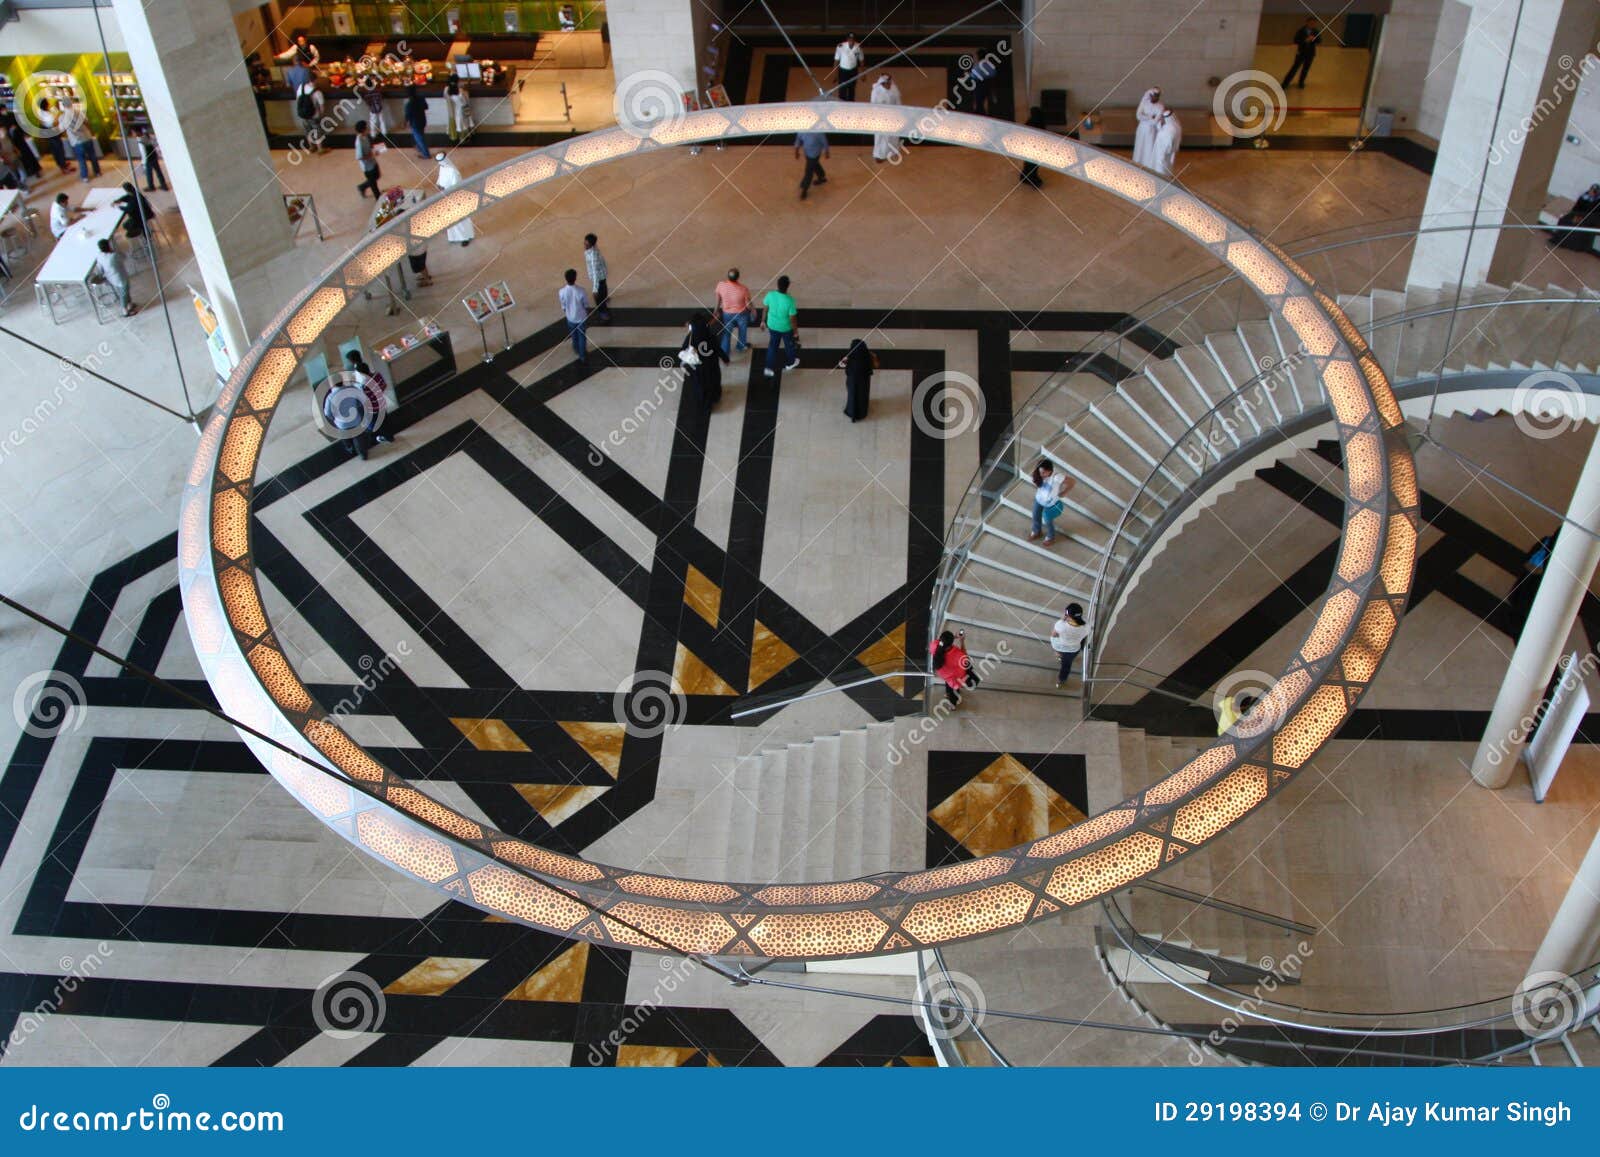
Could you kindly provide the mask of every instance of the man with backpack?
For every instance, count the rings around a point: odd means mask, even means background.
[[[307,151],[313,153],[324,152],[323,131],[320,123],[323,105],[323,96],[308,71],[305,80],[295,90],[295,109],[305,137]]]

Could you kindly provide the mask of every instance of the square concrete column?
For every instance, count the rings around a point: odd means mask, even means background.
[[[654,118],[648,105],[667,96],[676,103],[685,91],[701,92],[707,85],[699,67],[704,63],[704,50],[711,37],[709,6],[696,0],[608,0],[606,11],[618,105],[629,105],[635,123]]]
[[[247,71],[242,61],[231,5],[213,0],[113,0],[113,4],[193,250],[195,263],[234,357],[240,356],[282,304],[266,277],[266,265],[292,248],[293,239]]]
[[[1541,0],[1520,4],[1512,0],[1466,0],[1472,7],[1426,203],[1424,224],[1429,227],[1476,224],[1537,223],[1587,55],[1595,49],[1598,20],[1594,0]],[[1544,244],[1541,233],[1520,231],[1435,234],[1418,239],[1407,284],[1428,287],[1489,282],[1508,285],[1522,270],[1531,245]]]

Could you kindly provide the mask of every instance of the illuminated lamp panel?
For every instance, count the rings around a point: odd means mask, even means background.
[[[1318,689],[1294,717],[1273,738],[1273,762],[1285,768],[1298,769],[1334,734],[1348,716],[1349,710],[1344,690],[1341,686],[1327,685]]]
[[[1204,244],[1219,244],[1227,238],[1227,227],[1223,220],[1193,197],[1182,194],[1174,194],[1165,198],[1160,205],[1161,215]]]
[[[385,797],[388,801],[411,815],[464,840],[477,840],[483,838],[484,832],[480,825],[411,788],[391,787],[385,790]]]
[[[866,881],[846,881],[837,883],[798,885],[774,885],[756,892],[754,897],[759,903],[775,907],[806,905],[821,905],[862,902],[884,891],[880,886]]]
[[[682,951],[694,953],[716,953],[737,937],[734,927],[719,913],[692,908],[679,908],[620,901],[601,914],[607,929],[618,942],[634,944],[639,947],[659,949],[664,943]]]
[[[191,595],[184,603],[184,614],[196,652],[201,657],[215,656],[221,650],[226,636],[223,623],[223,616],[219,605],[209,598],[199,599]]]
[[[315,292],[287,324],[286,331],[291,342],[301,346],[308,345],[315,341],[346,304],[345,291],[336,287],[326,287]]]
[[[215,410],[203,429],[195,458],[190,467],[186,480],[188,486],[197,487],[203,484],[211,474],[217,450],[225,433],[228,416],[221,408]]]
[[[344,267],[343,274],[346,284],[352,287],[362,287],[367,285],[406,255],[407,245],[403,236],[387,235],[375,240],[353,257]]]
[[[689,141],[712,139],[726,134],[732,126],[724,115],[713,111],[702,111],[689,114],[681,119],[667,119],[656,125],[648,135],[661,145],[673,145]]]
[[[1202,844],[1236,822],[1265,800],[1267,793],[1267,774],[1264,768],[1245,764],[1221,782],[1178,810],[1172,822],[1172,839],[1191,845]]]
[[[1355,590],[1345,589],[1327,600],[1322,607],[1301,649],[1301,657],[1308,663],[1315,663],[1332,653],[1354,620],[1361,601],[1360,596]]]
[[[1291,297],[1282,304],[1282,313],[1309,353],[1319,357],[1327,357],[1337,345],[1337,333],[1335,327],[1321,312],[1311,297]]]
[[[1328,363],[1322,375],[1322,381],[1338,421],[1348,426],[1359,426],[1371,412],[1371,404],[1368,400],[1365,382],[1355,365],[1348,361],[1336,360]]]
[[[1346,582],[1352,582],[1371,571],[1376,561],[1382,522],[1377,511],[1370,509],[1361,509],[1348,519],[1341,541],[1337,575]]]
[[[330,818],[348,813],[352,807],[352,793],[349,787],[307,765],[288,753],[276,751],[272,758],[272,774],[309,807],[325,817]]]
[[[664,899],[708,903],[717,903],[729,901],[739,896],[739,892],[726,884],[721,883],[674,879],[641,874],[632,874],[620,878],[617,882],[619,886],[630,893]]]
[[[545,180],[552,176],[558,171],[559,165],[552,156],[537,156],[517,163],[492,174],[485,179],[483,190],[486,195],[495,198],[503,198],[522,189]]]
[[[230,560],[237,560],[247,555],[249,542],[250,508],[249,500],[236,490],[223,490],[212,497],[212,546]]]
[[[218,463],[218,468],[228,481],[236,483],[248,482],[252,475],[264,435],[264,428],[256,418],[246,416],[234,418],[229,425]]]
[[[209,543],[206,526],[209,511],[208,494],[198,490],[192,490],[185,498],[180,512],[179,565],[184,572],[193,572],[206,559]]]
[[[1379,435],[1374,432],[1364,432],[1353,435],[1346,441],[1344,452],[1348,492],[1359,502],[1369,502],[1380,493],[1384,482],[1384,457]]]
[[[932,122],[932,118],[925,117],[917,122],[917,128],[926,138],[968,145],[981,145],[988,140],[988,134],[969,121],[951,120]]]
[[[1214,746],[1201,752],[1186,765],[1152,786],[1144,793],[1143,802],[1146,806],[1163,806],[1191,793],[1230,764],[1236,756],[1235,746],[1226,743]]]
[[[1288,272],[1264,249],[1254,241],[1242,240],[1228,244],[1225,260],[1261,293],[1270,296],[1277,296],[1285,293],[1288,285]]]
[[[1280,720],[1286,717],[1291,707],[1310,689],[1313,679],[1309,671],[1301,669],[1284,675],[1252,705],[1251,710],[1235,723],[1233,731],[1242,738],[1253,739],[1273,729]]]
[[[908,134],[911,130],[911,122],[905,112],[889,106],[860,105],[856,107],[831,111],[827,118],[830,125],[842,131]]]
[[[1379,569],[1380,576],[1388,593],[1393,596],[1404,596],[1410,591],[1413,577],[1417,537],[1416,529],[1410,520],[1405,518],[1390,519],[1388,536]]]
[[[1392,495],[1400,506],[1407,509],[1416,509],[1419,503],[1419,499],[1414,458],[1408,453],[1397,451],[1389,456],[1390,482]]]
[[[1369,354],[1360,359],[1360,367],[1368,383],[1386,428],[1393,428],[1403,423],[1404,419],[1387,376],[1374,358]]]
[[[973,883],[1005,874],[1016,862],[1004,856],[989,856],[906,876],[896,882],[896,887],[901,891],[918,894],[936,891],[960,885]]]
[[[1117,890],[1157,869],[1161,865],[1164,842],[1160,837],[1144,832],[1137,832],[1113,844],[1055,868],[1045,889],[1049,895],[1069,906],[1078,906]]]
[[[1006,133],[1001,139],[1000,145],[1009,155],[1062,170],[1076,162],[1078,153],[1066,140],[1053,134],[1022,131]],[[1141,195],[1146,198],[1154,193],[1153,183],[1150,191]]]
[[[1099,156],[1088,161],[1084,167],[1085,176],[1095,184],[1133,200],[1144,202],[1154,196],[1160,187],[1156,178],[1129,164],[1107,156]]]
[[[1104,812],[1062,831],[1043,838],[1029,847],[1027,853],[1031,858],[1053,859],[1112,835],[1131,825],[1137,813],[1132,809],[1116,809]]]
[[[303,713],[311,709],[313,702],[308,693],[281,652],[274,647],[261,644],[250,649],[247,658],[274,701],[279,705],[290,710]]]
[[[869,911],[857,910],[820,913],[779,913],[764,916],[751,927],[747,937],[767,956],[777,958],[848,956],[868,953],[877,948],[889,930],[889,925]]]
[[[1315,290],[1315,296],[1326,312],[1327,316],[1331,317],[1344,339],[1358,355],[1366,352],[1368,348],[1365,340],[1359,330],[1335,300],[1320,290]]]
[[[1363,683],[1369,682],[1376,673],[1379,664],[1392,639],[1398,623],[1392,608],[1385,602],[1370,603],[1341,657],[1347,681]]]
[[[920,901],[914,904],[902,921],[902,926],[908,934],[923,943],[937,943],[989,933],[1024,923],[1036,899],[1032,892],[1018,884],[1007,883],[959,895]]]
[[[235,629],[252,638],[259,638],[267,633],[268,623],[253,577],[238,567],[231,567],[218,574],[217,581],[229,621]]]
[[[475,870],[466,877],[473,900],[488,908],[533,924],[565,932],[574,927],[588,915],[588,906],[501,866],[490,864]]]
[[[292,351],[280,348],[266,350],[242,395],[247,404],[257,411],[269,411],[276,407],[284,387],[296,364],[296,360]]]
[[[526,867],[537,872],[576,882],[589,882],[603,878],[603,872],[594,865],[537,847],[522,841],[506,840],[491,844],[493,853],[497,858]]]
[[[768,132],[798,132],[812,128],[820,119],[819,114],[806,107],[785,107],[781,108],[758,109],[745,112],[738,118],[741,128],[753,133]]]
[[[314,719],[306,722],[303,731],[304,736],[337,767],[351,778],[373,783],[382,782],[385,777],[384,769],[335,724],[323,719]]]
[[[469,189],[460,189],[416,212],[409,219],[409,235],[420,240],[430,238],[470,216],[479,206],[480,201],[479,194]]]
[[[403,870],[430,883],[437,884],[455,874],[458,868],[454,853],[444,841],[409,827],[394,817],[375,810],[361,812],[356,818],[356,835],[362,845]]]
[[[1267,240],[1261,240],[1261,244],[1281,263],[1303,283],[1311,286],[1315,281],[1308,272],[1296,261],[1277,245]]]

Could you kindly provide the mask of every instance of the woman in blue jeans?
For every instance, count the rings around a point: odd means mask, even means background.
[[[1030,541],[1038,541],[1043,535],[1043,545],[1051,546],[1055,539],[1055,520],[1062,512],[1064,507],[1061,497],[1065,489],[1070,488],[1070,480],[1055,470],[1053,463],[1043,458],[1032,472],[1032,483],[1035,488]]]

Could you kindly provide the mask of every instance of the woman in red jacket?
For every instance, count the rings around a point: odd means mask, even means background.
[[[964,631],[953,634],[948,630],[941,633],[936,642],[930,646],[933,670],[946,684],[947,701],[954,706],[959,706],[961,701],[960,692],[962,688],[976,688],[980,680],[973,670],[970,658],[964,647]]]

